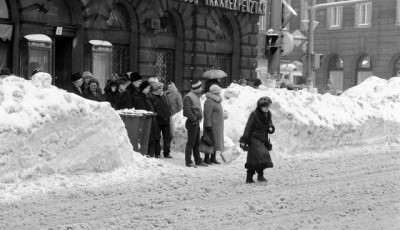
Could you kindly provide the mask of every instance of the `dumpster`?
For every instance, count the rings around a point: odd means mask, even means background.
[[[151,122],[154,115],[150,112],[146,113],[131,113],[121,112],[119,114],[124,123],[131,143],[134,151],[139,152],[143,155],[147,154],[149,139],[151,128]]]

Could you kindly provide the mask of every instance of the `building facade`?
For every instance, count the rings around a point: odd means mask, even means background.
[[[235,10],[234,7],[205,4],[214,1],[140,0],[50,0],[0,0],[0,62],[0,68],[9,68],[13,74],[29,79],[33,69],[38,68],[50,73],[56,86],[64,89],[69,82],[71,74],[76,72],[91,71],[99,80],[102,87],[112,74],[135,71],[146,77],[156,76],[165,81],[173,81],[181,91],[191,88],[189,80],[200,77],[203,72],[209,69],[221,69],[227,72],[228,77],[223,79],[224,86],[239,78],[256,79],[256,67],[258,23],[259,14],[246,10]],[[259,1],[245,0],[252,4]]]
[[[329,78],[339,92],[341,92],[360,83],[368,77],[372,75],[387,79],[396,75],[400,69],[400,0],[381,0],[367,2],[350,6],[341,6],[318,10],[316,13],[316,20],[318,24],[314,31],[315,40],[314,43],[314,52],[323,54],[320,69],[316,70],[316,79],[315,84],[319,92],[324,92],[325,84]],[[308,20],[307,6],[337,1],[338,0],[300,0],[298,1],[290,1],[292,6],[299,15],[292,19],[288,28],[291,33],[298,30],[308,38],[308,33],[301,20]],[[307,60],[304,61],[306,44],[303,41],[290,55],[281,58],[286,60],[303,62],[305,65]]]

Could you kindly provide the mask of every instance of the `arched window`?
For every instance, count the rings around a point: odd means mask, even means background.
[[[331,59],[329,62],[329,68],[331,71],[334,70],[343,70],[343,60],[337,55],[332,58]]]
[[[334,55],[329,61],[328,71],[329,75],[329,79],[331,80],[333,86],[337,91],[339,93],[343,92],[343,61],[340,57],[339,55]]]
[[[109,27],[114,29],[129,30],[130,30],[130,20],[129,15],[127,11],[123,5],[119,4],[115,4],[114,7],[109,14],[108,20],[106,21]]]
[[[7,0],[0,0],[0,19],[9,19],[10,17],[8,6],[7,2],[5,1]]]
[[[364,55],[359,58],[356,71],[357,77],[357,84],[359,84],[369,77],[372,76],[372,68],[371,57],[368,55]]]

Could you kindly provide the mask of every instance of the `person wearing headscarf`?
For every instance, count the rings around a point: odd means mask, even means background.
[[[173,82],[169,82],[167,85],[167,90],[165,93],[166,96],[168,100],[169,104],[171,108],[172,115],[174,115],[179,112],[183,109],[183,106],[182,95],[181,95]]]
[[[209,92],[206,93],[206,99],[204,105],[204,109],[203,113],[204,118],[203,123],[203,132],[207,132],[211,133],[214,141],[213,147],[214,149],[213,153],[204,153],[205,155],[204,159],[204,163],[209,164],[220,164],[216,159],[216,153],[224,150],[224,111],[221,102],[222,102],[221,89],[218,85],[215,84],[210,87]]]
[[[255,110],[250,115],[247,122],[243,135],[239,140],[240,146],[244,151],[248,151],[247,160],[245,164],[245,168],[247,169],[247,174],[246,183],[254,183],[253,176],[256,171],[258,175],[257,180],[261,182],[266,181],[263,171],[267,168],[272,168],[273,165],[269,151],[270,147],[268,146],[269,142],[268,135],[274,133],[275,128],[272,122],[271,113],[269,109],[273,101],[268,97],[261,97],[257,102],[257,106]]]

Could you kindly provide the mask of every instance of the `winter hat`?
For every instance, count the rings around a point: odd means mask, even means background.
[[[43,71],[39,68],[35,68],[32,72],[32,76],[39,72],[41,72]]]
[[[152,82],[151,87],[153,92],[154,91],[155,91],[161,88],[163,88],[164,84],[160,82]]]
[[[88,77],[93,77],[93,75],[90,71],[87,71],[83,72],[82,76],[83,78]]]
[[[257,108],[265,107],[265,106],[267,107],[272,104],[272,100],[268,97],[264,96],[266,97],[261,97],[257,102]]]
[[[254,86],[257,87],[261,85],[262,85],[262,83],[260,79],[256,79],[254,82]]]
[[[202,82],[198,80],[194,80],[192,81],[191,82],[191,89],[195,90],[196,89],[200,88],[202,86]]]
[[[144,81],[139,85],[139,89],[141,92],[145,89],[150,86],[150,83],[148,81]]]
[[[140,80],[142,80],[142,78],[139,73],[135,72],[134,72],[130,74],[130,81],[133,82]]]
[[[221,89],[222,90],[218,85],[214,84],[210,87],[209,92],[213,94],[217,94],[221,93]]]
[[[78,72],[74,73],[71,77],[71,81],[73,82],[78,80],[82,78],[82,75]]]

